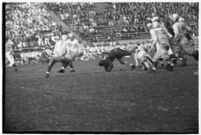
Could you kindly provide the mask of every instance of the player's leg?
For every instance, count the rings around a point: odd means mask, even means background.
[[[174,64],[172,63],[169,54],[168,56],[168,51],[170,47],[168,45],[164,44],[162,47],[162,45],[158,48],[156,53],[153,58],[154,66],[155,67],[157,67],[158,63],[158,62],[162,57],[164,64],[165,68],[170,71],[174,70],[173,69]]]
[[[161,53],[161,58],[163,59],[164,63],[165,69],[169,71],[172,71],[174,67],[174,64],[172,63],[170,55],[168,53],[168,49],[164,49]]]
[[[70,64],[68,63],[62,62],[62,65],[60,70],[56,72],[60,73],[64,73],[65,72],[65,68]]]
[[[81,57],[85,54],[82,52],[73,52],[72,54],[68,54],[66,55],[64,61],[63,59],[64,66],[63,64],[61,71],[63,69],[64,70],[69,64],[70,68],[70,72],[75,72],[74,66],[73,65],[73,61],[75,61],[76,57]]]
[[[58,73],[64,73],[65,72],[65,68],[68,66],[70,66],[70,72],[75,72],[73,65],[71,60],[66,59],[65,61],[62,61],[62,65],[60,71],[59,69]]]
[[[74,65],[73,67],[73,63],[72,60],[69,64],[70,68],[70,72],[75,72]]]
[[[188,55],[192,57],[196,60],[198,61],[198,53],[199,55],[198,49],[193,39],[192,39],[188,41],[188,45],[184,48],[187,48],[185,49],[187,53],[187,55]]]
[[[136,52],[134,55],[135,66],[138,67],[140,67],[140,62],[138,58],[138,54]]]
[[[149,69],[149,71],[151,71],[155,72],[156,71],[156,67],[154,65],[153,59],[151,57],[151,55],[150,57],[147,53],[147,55],[145,55],[142,63],[145,65],[146,65],[147,69]]]
[[[158,49],[157,52],[154,54],[153,59],[154,67],[156,67],[157,69],[159,59],[161,58],[160,51]]]
[[[181,48],[180,46],[181,50],[181,51],[179,55],[179,59],[181,60],[181,64],[178,66],[186,66],[187,62],[187,57],[186,59],[185,55],[189,55],[190,56],[191,55],[189,51],[185,49],[184,48],[181,44]]]
[[[52,58],[49,63],[48,66],[46,74],[46,78],[50,77],[49,76],[49,74],[52,68],[57,61],[57,59],[56,58]]]
[[[144,57],[142,52],[137,52],[139,53],[135,53],[134,57],[135,61],[135,65],[137,69],[141,69],[142,68],[144,70],[146,70],[146,66],[143,62],[143,57]]]
[[[177,56],[178,58],[181,62],[182,63],[178,66],[185,66],[187,61],[187,58],[183,55],[190,55],[190,54],[187,49],[184,48],[187,47],[189,42],[188,43],[188,39],[184,37],[182,37],[178,45],[178,48],[177,52],[178,50]]]

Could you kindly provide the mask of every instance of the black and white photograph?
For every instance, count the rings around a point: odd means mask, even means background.
[[[167,134],[171,133],[194,134],[199,134],[199,54],[199,2],[193,1],[181,2],[183,1],[171,1],[167,2],[159,1],[144,2],[138,1],[61,1],[54,1],[50,2],[42,1],[21,2],[15,1],[2,2],[2,68],[3,73],[2,104],[2,133],[82,133],[86,134],[95,133],[101,134],[110,133],[118,133],[123,134],[132,133]]]

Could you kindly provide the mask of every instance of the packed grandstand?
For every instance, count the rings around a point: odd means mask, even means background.
[[[162,17],[167,20],[169,20],[169,15],[173,13],[177,13],[184,18],[186,23],[191,27],[193,37],[198,36],[198,17],[199,3],[9,3],[5,4],[6,38],[10,39],[13,43],[16,54],[27,59],[41,56],[42,52],[46,52],[47,55],[54,47],[57,38],[72,31],[77,34],[77,36],[80,40],[85,42],[86,52],[86,59],[98,57],[101,52],[109,50],[117,46],[121,48],[129,48],[129,46],[136,44],[149,44],[149,41],[145,41],[136,43],[136,39],[149,39],[149,33],[147,29],[146,24],[150,21],[151,13],[156,12]],[[130,42],[122,43],[121,40],[126,40]]]

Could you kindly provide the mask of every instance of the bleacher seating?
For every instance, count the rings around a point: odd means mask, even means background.
[[[149,35],[146,29],[147,17],[151,17],[151,12],[157,11],[161,15],[165,15],[166,18],[171,14],[175,12],[179,13],[192,28],[195,35],[198,35],[198,10],[199,6],[198,3],[13,3],[7,3],[6,6],[6,36],[12,39],[15,44],[19,44],[21,42],[25,43],[25,47],[31,48],[33,43],[40,47],[49,46],[53,44],[47,44],[43,43],[42,42],[40,46],[39,40],[44,42],[45,38],[51,43],[52,36],[60,35],[66,31],[72,30],[77,33],[85,40],[96,42],[111,40],[132,39],[145,38]],[[50,33],[51,37],[46,35]]]

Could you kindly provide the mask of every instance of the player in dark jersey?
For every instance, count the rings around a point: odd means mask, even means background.
[[[105,71],[110,72],[113,68],[113,62],[116,58],[121,64],[125,65],[128,65],[129,66],[131,70],[135,68],[136,67],[132,64],[131,64],[124,59],[122,59],[126,56],[129,56],[133,54],[133,53],[136,48],[133,48],[133,49],[129,51],[118,48],[115,48],[113,49],[109,52],[103,52],[103,55],[107,55],[107,56],[103,61],[102,59],[99,63],[99,66],[103,66],[105,69]]]

